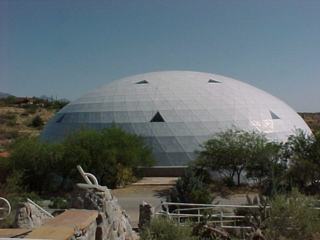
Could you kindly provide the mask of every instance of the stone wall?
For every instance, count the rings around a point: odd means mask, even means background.
[[[116,198],[112,195],[111,191],[107,187],[90,185],[88,184],[77,184],[80,189],[73,198],[72,204],[72,208],[82,209],[97,210],[99,213],[96,222],[97,225],[95,233],[95,239],[100,240],[133,240],[137,239],[137,235],[133,230],[128,217],[125,212],[121,208]]]
[[[51,219],[50,217],[41,211],[35,206],[34,205],[27,202],[26,202],[19,204],[16,212],[14,225],[16,226],[14,227],[21,228],[32,229],[40,226],[48,220]]]

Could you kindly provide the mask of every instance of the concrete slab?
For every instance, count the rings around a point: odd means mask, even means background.
[[[28,234],[26,238],[31,239],[29,238],[36,239],[34,238],[43,239],[68,239],[73,236],[76,229],[83,229],[90,225],[98,216],[98,212],[93,210],[82,210],[70,209],[72,210],[67,210],[63,213],[52,219],[51,219],[43,225],[35,229],[30,233]]]
[[[31,232],[31,229],[12,228],[7,228],[9,229],[0,229],[0,237],[3,238],[10,238],[19,237]]]

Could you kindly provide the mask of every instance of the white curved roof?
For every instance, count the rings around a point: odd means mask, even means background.
[[[143,136],[147,143],[151,146],[160,166],[180,166],[195,158],[194,151],[198,149],[200,144],[211,137],[216,133],[233,127],[246,130],[255,130],[265,133],[268,138],[279,141],[285,141],[290,134],[294,133],[295,129],[302,129],[308,133],[312,132],[297,113],[282,101],[267,93],[252,86],[234,79],[208,73],[184,71],[165,71],[137,75],[114,81],[87,94],[63,108],[47,126],[42,135],[45,139],[60,139],[67,133],[84,125],[97,129],[109,127],[114,123],[128,131]]]

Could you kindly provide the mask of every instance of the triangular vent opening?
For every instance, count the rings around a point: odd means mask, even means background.
[[[165,122],[163,118],[159,112],[157,112],[150,121],[151,122]]]
[[[141,80],[141,81],[135,83],[138,84],[148,84],[149,82],[145,80]]]
[[[63,114],[63,115],[59,117],[56,121],[56,123],[61,123],[63,120],[65,116],[65,114]]]
[[[210,83],[222,83],[216,80],[211,79],[207,82]]]
[[[272,119],[279,119],[281,118],[274,113],[275,112],[270,111],[270,112]]]

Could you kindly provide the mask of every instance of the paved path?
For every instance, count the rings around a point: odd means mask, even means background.
[[[161,200],[166,201],[166,194],[174,184],[177,178],[157,178],[144,178],[138,182],[130,186],[120,189],[113,190],[112,193],[117,197],[121,207],[124,209],[129,216],[133,227],[137,227],[138,223],[139,215],[139,204],[145,201],[151,204],[152,206],[157,207],[161,204]],[[229,198],[217,197],[212,203],[229,204],[235,205],[242,204],[246,204],[246,194],[234,194],[227,197]],[[251,198],[255,194],[249,194]]]
[[[112,192],[118,199],[120,205],[126,212],[129,216],[133,227],[137,227],[138,223],[139,213],[139,204],[145,201],[149,203],[155,207],[160,206],[161,200],[166,200],[163,194],[171,188],[171,186],[156,186],[136,185],[132,185],[127,187],[120,189],[113,190]]]

